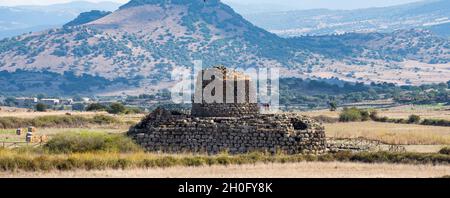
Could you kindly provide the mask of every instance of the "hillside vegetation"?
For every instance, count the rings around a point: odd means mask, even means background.
[[[115,91],[119,90],[146,92],[151,85],[157,89],[164,88],[162,82],[170,81],[170,72],[179,67],[192,67],[194,60],[202,60],[205,66],[224,65],[235,68],[262,67],[276,67],[288,72],[289,76],[325,77],[338,77],[345,80],[370,82],[377,81],[392,81],[402,84],[418,84],[447,81],[441,77],[449,74],[445,67],[449,60],[449,41],[422,30],[403,30],[390,34],[347,34],[339,36],[324,36],[284,39],[253,25],[238,14],[233,9],[217,0],[172,1],[156,0],[133,0],[113,13],[101,13],[93,18],[82,15],[74,22],[85,25],[70,26],[4,39],[0,43],[0,70],[12,73],[23,70],[34,72],[49,72],[60,75],[65,73],[103,78],[113,82],[91,90],[91,92]],[[20,82],[12,76],[5,81],[14,81],[4,86],[25,91],[30,90],[31,86],[19,86]],[[118,78],[133,81],[134,90],[128,89],[122,82],[115,82]],[[70,90],[65,86],[52,86],[54,92]],[[395,73],[404,73],[394,77],[381,74]],[[44,83],[43,79],[32,79],[33,83]],[[427,78],[428,75],[439,75],[441,78]]]
[[[319,35],[336,34],[340,34],[348,32],[392,32],[400,29],[423,28],[427,29],[431,27],[449,22],[450,4],[448,0],[429,0],[425,1],[420,1],[412,3],[387,7],[380,7],[351,10],[333,10],[321,9],[263,13],[245,14],[244,16],[252,22],[259,26],[283,36]],[[441,33],[438,29],[435,33]]]

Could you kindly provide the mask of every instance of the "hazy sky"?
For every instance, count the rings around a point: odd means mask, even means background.
[[[289,6],[294,9],[310,9],[317,8],[340,9],[350,9],[372,7],[378,7],[395,5],[418,1],[420,0],[221,0],[224,2],[231,2],[237,4],[248,4],[252,5],[257,4],[269,4],[283,6]],[[6,6],[21,5],[40,5],[60,3],[70,2],[72,0],[0,0],[0,5]],[[107,1],[112,1],[120,3],[125,3],[130,0],[106,0]],[[105,0],[88,0],[86,1],[96,2],[105,1]]]

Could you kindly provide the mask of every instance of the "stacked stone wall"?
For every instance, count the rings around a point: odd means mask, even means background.
[[[222,73],[222,78],[213,78],[223,83],[222,89],[212,91],[211,96],[221,91],[222,100],[215,103],[205,102],[204,93],[206,87],[211,84],[214,80],[202,80],[201,75],[197,76],[197,80],[202,82],[202,86],[196,87],[195,94],[193,99],[192,110],[191,112],[193,117],[235,117],[257,115],[259,112],[256,96],[256,86],[249,77],[241,73],[226,70],[226,68],[220,67],[205,70],[200,74],[204,75],[205,72],[209,71],[213,73],[215,72]],[[234,98],[227,98],[228,91]],[[239,88],[239,85],[246,85],[243,87]]]
[[[274,152],[281,152],[289,154],[307,153],[312,154],[319,154],[325,152],[327,144],[326,143],[324,128],[320,125],[306,117],[298,116],[276,115],[258,115],[260,116],[232,118],[187,118],[158,123],[157,127],[154,124],[144,125],[130,129],[130,135],[134,140],[148,151],[160,151],[174,153],[186,152],[203,153],[218,153],[224,151],[234,154],[251,152],[255,151]]]
[[[228,103],[214,104],[209,104],[204,103],[200,104],[192,104],[192,115],[196,117],[233,117],[248,116],[257,115],[259,111],[259,108],[257,104],[249,103],[234,103],[226,104]]]

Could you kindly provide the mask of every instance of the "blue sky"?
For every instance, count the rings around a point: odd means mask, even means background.
[[[267,4],[279,6],[284,6],[289,7],[293,9],[312,9],[317,8],[340,9],[351,9],[373,7],[379,7],[395,5],[418,1],[420,0],[221,0],[224,2],[230,2],[236,4],[248,4],[252,5],[261,4]],[[9,0],[0,0],[0,5],[6,6],[23,5],[43,5],[48,4],[63,3],[71,1],[71,0]],[[105,0],[121,3],[126,3],[128,0]],[[90,1],[95,2],[106,1],[102,0],[87,0]]]

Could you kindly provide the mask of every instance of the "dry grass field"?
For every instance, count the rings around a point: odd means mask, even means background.
[[[104,115],[108,113],[104,112],[80,112],[60,111],[56,111],[40,112],[36,112],[32,111],[28,112],[23,110],[16,110],[14,111],[0,111],[0,117],[10,117],[29,118],[33,118],[41,116],[57,116],[64,115],[67,113],[74,115],[84,116],[88,117],[92,117],[95,115],[102,114]]]
[[[377,122],[355,122],[353,123],[334,123],[324,124],[326,129],[326,133],[328,137],[341,138],[363,138],[381,141],[388,144],[407,145],[450,145],[450,127],[427,126],[410,124],[381,123]]]
[[[44,116],[63,116],[67,114],[69,114],[75,116],[81,116],[91,118],[95,116],[96,115],[106,115],[114,117],[124,122],[138,122],[146,115],[142,114],[120,115],[115,115],[109,114],[106,112],[79,112],[63,111],[59,111],[37,112],[33,112],[35,111],[28,112],[22,109],[18,109],[20,110],[9,111],[1,110],[0,113],[0,117],[7,117],[28,118],[34,118]],[[0,108],[4,108],[5,107],[0,107]]]
[[[419,106],[411,105],[404,105],[406,106],[402,106],[390,108],[386,110],[379,111],[381,117],[382,116],[386,116],[392,118],[407,118],[409,115],[414,114],[419,115],[423,118],[436,119],[441,119],[450,120],[450,106],[431,106],[423,105]]]
[[[179,166],[166,168],[133,168],[125,169],[85,170],[45,171],[29,172],[21,170],[0,172],[0,177],[31,177],[39,178],[43,177],[56,178],[76,177],[111,178],[123,177],[132,178],[195,178],[199,177],[254,178],[352,178],[356,177],[367,178],[392,178],[416,177],[421,178],[442,177],[450,174],[450,166],[445,164],[438,165],[424,164],[420,165],[412,164],[376,164],[352,162],[297,162],[295,163],[260,163],[248,165],[218,165],[194,167],[183,167]],[[334,138],[362,138],[381,141],[388,144],[406,145],[407,151],[422,153],[435,153],[445,146],[450,145],[450,127],[425,126],[421,125],[372,122],[358,122],[354,123],[325,123],[327,136]],[[87,126],[83,128],[38,128],[37,134],[51,137],[57,134],[77,132],[122,133],[127,131],[131,122],[136,123],[146,115],[140,114],[138,115],[108,115],[129,124],[114,125]],[[450,119],[450,112],[446,107],[418,106],[403,106],[378,111],[381,116],[387,116],[393,118],[406,118],[413,113],[425,118]],[[107,112],[89,112],[83,113],[63,112],[46,112],[42,113],[21,111],[6,111],[0,111],[0,117],[7,117],[32,118],[51,115],[56,116],[69,114],[92,118],[96,115],[107,115]],[[24,136],[19,137],[15,136],[15,129],[1,129],[0,134],[0,140],[13,140],[17,138],[24,141]],[[316,116],[323,115],[338,118],[340,112],[332,112],[324,110],[322,111],[302,112],[303,115]]]
[[[361,138],[379,141],[389,144],[402,145],[406,145],[407,150],[413,152],[436,152],[442,147],[450,145],[450,127],[428,126],[412,124],[402,124],[375,122],[355,122],[351,123],[325,123],[326,132],[328,137],[337,138]],[[411,105],[407,106],[401,106],[385,109],[377,109],[380,117],[386,116],[390,118],[401,118],[406,119],[413,114],[418,115],[422,118],[433,119],[441,119],[450,120],[450,106],[431,106],[423,105],[419,106]],[[333,112],[326,110],[322,110],[318,111],[302,112],[300,114],[306,115],[314,117],[319,116],[325,116],[335,118],[339,117],[340,111]]]
[[[79,132],[88,132],[111,133],[125,133],[133,123],[139,122],[145,115],[143,114],[119,115],[108,114],[107,112],[80,112],[60,111],[38,112],[28,112],[23,109],[1,107],[0,114],[0,119],[8,117],[23,119],[35,119],[39,117],[55,116],[56,117],[68,117],[68,115],[75,117],[82,117],[91,119],[98,115],[110,117],[118,121],[120,123],[104,124],[101,125],[97,124],[81,124],[85,126],[66,126],[63,124],[59,125],[61,126],[41,127],[36,128],[36,133],[33,135],[42,136],[44,135],[50,137],[60,133]],[[0,129],[0,141],[13,142],[25,142],[25,132],[20,136],[16,136],[16,128],[9,128],[5,129]],[[20,127],[25,130],[29,125],[24,125]],[[53,119],[47,119],[51,121]]]
[[[402,118],[406,119],[413,114],[421,116],[421,118],[434,119],[441,119],[450,120],[450,106],[438,106],[416,105],[406,105],[384,109],[377,109],[380,117],[386,116],[390,118]],[[322,116],[321,115],[335,118],[339,118],[340,111],[336,111],[332,112],[328,110],[319,110],[315,111],[301,112],[300,114],[304,115],[313,116],[311,117]]]
[[[94,132],[115,133],[123,133],[127,131],[129,127],[123,126],[117,126],[109,125],[107,126],[93,126],[89,128],[38,128],[36,132],[36,134],[41,135],[54,135],[59,133],[76,132]],[[0,135],[15,135],[17,130],[13,129],[0,129]]]
[[[222,166],[186,167],[161,168],[147,169],[107,170],[99,170],[89,171],[83,170],[69,171],[31,172],[25,172],[21,171],[15,172],[0,172],[0,177],[7,178],[427,178],[442,177],[450,175],[450,166],[440,165],[422,165],[376,164],[348,163],[336,162],[303,162],[299,163],[273,164],[238,165]]]

